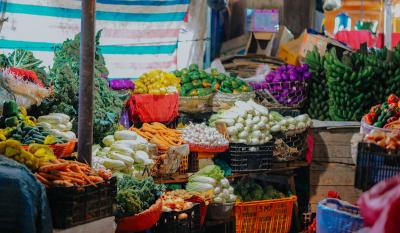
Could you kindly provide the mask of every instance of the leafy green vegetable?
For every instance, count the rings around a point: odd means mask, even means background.
[[[149,208],[162,194],[166,190],[164,185],[155,184],[151,177],[147,177],[141,180],[135,178],[130,176],[124,175],[118,175],[117,194],[116,198],[117,202],[117,210],[116,217],[124,217],[133,215],[141,212]]]
[[[214,165],[209,165],[201,169],[192,176],[191,178],[193,178],[196,176],[205,176],[213,178],[218,181],[220,181],[223,177],[224,179],[224,173],[218,166]]]
[[[48,82],[53,86],[54,96],[50,99],[43,101],[41,105],[36,108],[37,113],[33,115],[45,115],[51,112],[57,112],[64,113],[76,119],[78,118],[79,92],[79,79],[80,57],[79,53],[80,43],[80,36],[79,34],[73,39],[68,39],[64,41],[60,48],[57,48],[55,52],[54,63],[50,71]],[[98,144],[105,135],[112,135],[116,130],[120,112],[123,106],[123,102],[117,93],[109,88],[107,80],[105,78],[108,74],[104,59],[98,46],[95,53],[94,72],[94,111],[93,115],[94,121],[93,130],[94,142]],[[99,39],[102,32],[98,32],[96,36],[96,45],[99,45]],[[77,120],[74,120],[73,130],[77,132]]]
[[[234,191],[237,196],[238,196],[240,200],[245,201],[265,200],[283,198],[290,195],[286,195],[276,189],[271,185],[266,185],[263,190],[263,188],[257,183],[254,180],[250,179],[245,179],[238,182],[235,186]]]

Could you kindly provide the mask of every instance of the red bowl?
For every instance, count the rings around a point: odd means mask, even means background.
[[[156,224],[160,217],[162,212],[162,203],[161,199],[158,199],[155,204],[154,204],[148,209],[138,214],[131,216],[119,219],[117,222],[117,226],[116,233],[128,233],[145,231],[145,230],[150,228],[154,225]]]

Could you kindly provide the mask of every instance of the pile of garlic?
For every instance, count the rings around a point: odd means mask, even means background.
[[[186,143],[209,146],[224,146],[230,143],[228,141],[221,133],[219,133],[215,128],[209,127],[204,123],[200,124],[196,124],[190,123],[189,125],[185,127],[182,131],[183,132],[182,136]]]

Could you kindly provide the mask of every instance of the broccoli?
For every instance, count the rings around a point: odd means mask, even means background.
[[[116,196],[117,206],[117,211],[116,215],[117,217],[121,217],[130,216],[139,213],[143,210],[142,206],[144,205],[143,204],[140,200],[136,191],[131,189],[124,189],[126,190],[118,191]]]

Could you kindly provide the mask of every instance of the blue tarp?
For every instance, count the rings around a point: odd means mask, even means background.
[[[0,156],[0,233],[52,233],[52,223],[50,211],[46,195],[45,187],[39,182],[36,179],[27,167],[1,155]]]

